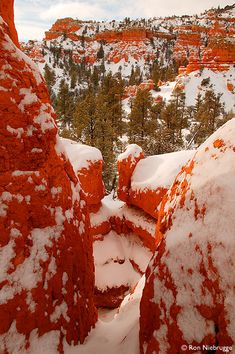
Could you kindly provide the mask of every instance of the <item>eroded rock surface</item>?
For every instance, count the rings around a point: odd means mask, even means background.
[[[97,316],[93,301],[94,279],[94,270],[92,252],[92,241],[89,234],[89,220],[86,201],[70,162],[66,159],[63,148],[58,139],[54,112],[51,106],[47,89],[37,67],[15,46],[16,40],[14,33],[12,2],[1,1],[0,14],[5,22],[1,20],[0,37],[0,67],[1,71],[0,84],[1,97],[0,104],[1,117],[0,122],[0,260],[0,353],[11,353],[13,335],[16,340],[15,351],[22,352],[29,346],[32,332],[36,330],[38,337],[57,329],[60,337],[58,350],[62,351],[62,341],[65,337],[68,343],[83,341],[96,321]]]
[[[196,346],[209,345],[233,347],[230,351],[234,350],[234,338],[235,286],[234,263],[235,240],[234,236],[235,220],[235,204],[233,196],[235,191],[234,179],[235,169],[235,120],[231,120],[210,137],[197,151],[194,158],[183,168],[162,202],[157,231],[157,239],[163,239],[148,267],[146,275],[146,284],[141,302],[140,333],[140,353],[190,353],[189,344]]]

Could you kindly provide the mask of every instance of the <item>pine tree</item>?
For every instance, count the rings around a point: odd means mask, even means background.
[[[154,82],[154,86],[155,90],[159,90],[158,85],[158,83],[161,78],[161,71],[159,66],[158,63],[153,63],[151,70],[150,68],[151,73],[150,71],[150,77],[153,81]]]
[[[122,135],[123,131],[123,119],[122,98],[124,91],[124,84],[121,78],[115,77],[110,73],[108,73],[108,75],[104,77],[104,79],[101,86],[101,91],[106,98],[106,99],[111,115],[112,126],[114,134],[113,135],[113,142],[116,143],[118,139],[116,137]]]
[[[148,153],[149,147],[153,140],[155,140],[156,136],[157,121],[152,113],[152,98],[150,92],[146,90],[138,90],[135,99],[133,100],[131,112],[129,115],[129,128],[128,130],[129,140],[131,143],[135,143],[139,145],[143,148],[146,153]]]
[[[49,67],[47,63],[44,68],[44,77],[47,84],[48,90],[51,96],[52,92],[52,88],[55,83],[56,79],[56,76],[54,70]]]
[[[69,87],[67,83],[66,83],[64,79],[62,79],[60,83],[59,89],[57,97],[56,112],[58,116],[59,121],[61,124],[61,128],[64,129],[65,127],[69,129],[71,126],[73,113],[74,111],[74,103],[73,96],[72,92],[69,91]]]
[[[108,102],[107,95],[101,92],[95,95],[94,91],[87,92],[85,96],[78,104],[73,119],[74,132],[76,140],[89,145],[97,147],[102,153],[104,160],[104,180],[109,191],[114,175],[114,147],[115,149],[114,140],[114,131],[112,125],[112,112],[110,109]]]
[[[95,109],[96,101],[94,93],[88,92],[85,98],[78,102],[73,118],[74,133],[77,140],[81,141],[83,143],[93,146],[95,146],[96,142],[96,134],[95,130],[96,124]]]
[[[99,59],[103,59],[104,57],[104,51],[102,43],[101,43],[100,47],[97,53],[97,58]]]
[[[183,147],[182,130],[187,127],[188,123],[187,120],[187,116],[185,108],[185,94],[180,91],[181,90],[176,90],[173,95],[172,99],[164,108],[161,113],[161,117],[163,124],[161,129],[161,133],[165,140],[164,152],[169,152],[177,150]]]
[[[194,136],[195,134],[195,143],[200,144],[217,129],[220,124],[221,118],[220,120],[220,115],[224,113],[224,106],[221,102],[221,98],[222,94],[215,94],[215,92],[211,90],[206,90],[204,98],[198,97],[196,102],[195,117],[196,122],[198,123],[195,129]]]
[[[96,122],[96,142],[95,146],[101,150],[103,156],[104,162],[104,180],[107,190],[111,192],[112,181],[114,177],[115,173],[115,169],[114,142],[114,131],[112,125],[112,114],[109,108],[107,100],[105,96],[101,93],[97,95],[96,104],[96,108],[95,112]]]

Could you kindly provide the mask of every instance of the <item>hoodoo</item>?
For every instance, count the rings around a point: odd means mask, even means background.
[[[92,253],[92,244],[89,231],[89,220],[86,201],[70,162],[66,159],[62,145],[58,138],[54,112],[51,106],[47,88],[37,67],[17,48],[18,42],[13,20],[13,1],[1,0],[0,11],[2,18],[0,30],[0,67],[2,74],[0,80],[1,101],[0,106],[1,115],[0,124],[0,259],[0,351],[4,353],[12,352],[12,345],[15,352],[22,352],[41,338],[45,341],[55,336],[60,344],[58,350],[63,351],[62,346],[63,337],[70,343],[82,342],[96,321],[97,315],[93,301],[94,281],[94,269]]]
[[[157,238],[164,238],[147,268],[146,281],[140,308],[140,353],[190,353],[190,345],[201,348],[204,346],[226,348],[231,352],[235,341],[234,332],[234,289],[235,285],[234,272],[234,257],[235,241],[234,237],[235,219],[235,209],[234,198],[230,198],[235,192],[234,178],[235,168],[235,150],[234,145],[235,119],[228,122],[209,138],[197,151],[195,155],[181,171],[169,191],[165,196],[162,203],[158,223]]]

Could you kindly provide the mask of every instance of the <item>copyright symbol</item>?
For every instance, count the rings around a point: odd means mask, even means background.
[[[184,352],[185,351],[187,350],[187,345],[182,345],[181,348]]]

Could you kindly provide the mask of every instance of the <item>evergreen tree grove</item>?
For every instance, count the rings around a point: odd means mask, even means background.
[[[138,90],[136,96],[133,101],[132,106],[131,112],[129,115],[129,125],[128,134],[130,143],[135,143],[139,145],[146,151],[148,150],[148,146],[150,142],[155,137],[157,125],[157,121],[153,119],[152,110],[152,98],[150,92],[146,90]]]

